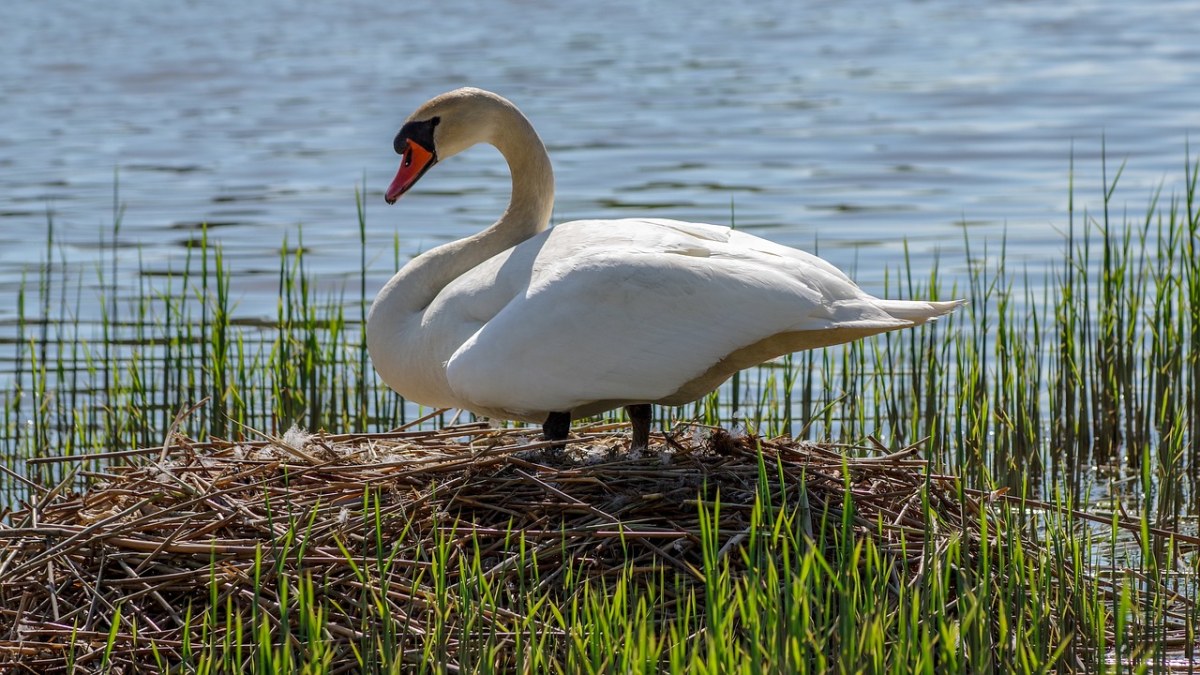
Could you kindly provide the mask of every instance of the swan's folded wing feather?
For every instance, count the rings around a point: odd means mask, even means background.
[[[822,331],[842,325],[871,326],[881,330],[912,325],[881,310],[842,274],[827,264],[812,265],[800,260],[781,265],[775,253],[684,235],[669,240],[573,255],[565,253],[559,262],[542,266],[530,282],[527,293],[514,298],[456,351],[446,366],[447,380],[456,395],[476,408],[528,413],[573,409],[599,400],[651,401],[667,397],[735,350],[785,331]]]

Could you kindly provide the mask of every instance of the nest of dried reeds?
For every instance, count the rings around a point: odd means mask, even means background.
[[[0,525],[0,659],[49,672],[61,666],[68,651],[76,665],[147,663],[153,650],[169,661],[203,640],[197,608],[215,604],[236,615],[292,622],[276,589],[311,578],[326,600],[325,639],[348,649],[367,629],[357,614],[367,585],[388,591],[373,596],[413,636],[426,630],[435,601],[431,565],[445,565],[446,585],[452,590],[461,574],[482,572],[495,582],[533,579],[552,596],[568,568],[601,584],[620,575],[651,578],[674,570],[683,584],[704,582],[701,512],[720,500],[715,531],[722,557],[737,574],[756,498],[797,506],[806,539],[825,524],[850,522],[857,536],[870,537],[897,558],[899,569],[918,573],[925,545],[956,537],[970,548],[985,510],[976,500],[959,498],[951,480],[932,475],[914,447],[888,453],[882,446],[848,455],[834,448],[787,440],[769,440],[683,426],[637,457],[626,452],[627,436],[613,425],[582,429],[567,450],[556,456],[529,431],[470,424],[438,430],[356,435],[297,435],[257,442],[193,442],[179,438],[161,449],[112,454],[94,486],[83,492],[45,490],[39,502],[8,514]],[[497,607],[488,620],[511,627],[513,611]],[[853,496],[853,513],[843,522],[847,487]],[[430,557],[439,545],[444,559]],[[465,564],[478,550],[478,564]]]

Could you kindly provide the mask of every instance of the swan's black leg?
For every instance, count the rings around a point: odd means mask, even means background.
[[[571,416],[569,412],[551,412],[543,424],[543,431],[544,439],[553,441],[564,440],[568,438],[570,429]],[[554,451],[560,451],[566,446],[562,444],[557,444],[549,448]]]
[[[634,450],[647,448],[652,417],[652,404],[636,404],[624,407],[631,422],[632,430],[632,439],[630,448]]]

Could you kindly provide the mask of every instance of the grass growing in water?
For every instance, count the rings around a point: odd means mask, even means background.
[[[1023,527],[1014,511],[987,505],[999,495],[963,491],[955,478],[933,474],[914,448],[853,458],[815,446],[684,432],[644,457],[555,462],[530,451],[524,429],[499,432],[473,423],[441,430],[314,438],[292,433],[281,442],[191,444],[151,450],[141,469],[112,469],[105,487],[13,513],[17,527],[0,529],[12,552],[0,574],[0,600],[20,610],[23,665],[53,668],[68,653],[76,664],[181,664],[185,670],[223,672],[252,663],[262,672],[357,670],[421,672],[827,672],[831,669],[918,672],[943,667],[979,673],[1016,663],[1031,671],[1091,667],[1115,644],[1125,647],[1180,639],[1195,623],[1187,605],[1153,578],[1136,588],[1087,577],[1089,544],[1058,548],[1036,543],[1034,532],[1055,537],[1073,531],[1069,510]],[[600,455],[625,445],[623,437],[593,429],[582,446]],[[1114,633],[1114,612],[1128,612],[1126,633]],[[62,570],[42,583],[28,583],[45,567]],[[0,615],[0,628],[12,628],[13,614]]]
[[[938,299],[968,295],[971,308],[936,324],[824,351],[801,353],[741,375],[736,386],[664,415],[712,424],[731,421],[735,399],[740,422],[767,436],[779,433],[836,441],[879,435],[898,448],[923,438],[935,471],[955,471],[963,487],[1008,488],[1011,495],[1050,502],[1048,510],[1025,499],[1000,513],[1002,532],[1027,532],[1039,546],[1008,538],[969,561],[951,545],[915,586],[900,583],[873,539],[834,539],[809,547],[782,514],[798,508],[793,500],[757,501],[759,531],[773,548],[756,554],[762,569],[734,575],[712,559],[705,564],[703,591],[680,595],[671,569],[654,588],[576,586],[566,605],[536,591],[540,586],[454,588],[480,607],[503,597],[571,635],[568,652],[542,650],[551,633],[494,627],[484,615],[433,624],[422,636],[421,657],[446,664],[450,645],[479,639],[483,654],[520,647],[531,668],[595,669],[616,657],[628,670],[749,669],[784,664],[823,669],[844,660],[868,671],[996,666],[995,655],[1032,670],[1081,667],[1122,670],[1126,664],[1191,657],[1196,610],[1174,615],[1145,591],[1160,585],[1196,599],[1194,559],[1179,540],[1153,533],[1195,525],[1196,428],[1200,420],[1200,266],[1195,164],[1188,164],[1183,196],[1152,195],[1141,218],[1111,213],[1120,172],[1107,184],[1100,210],[1077,212],[1072,197],[1059,271],[1035,280],[1008,271],[1002,242],[998,254],[970,241],[968,288],[944,288],[936,268],[920,280],[907,265],[889,280],[891,294]],[[278,435],[293,424],[336,431],[392,428],[423,414],[380,387],[366,361],[361,326],[368,299],[364,272],[357,296],[319,293],[305,269],[304,246],[281,247],[278,316],[266,325],[237,320],[222,251],[203,237],[189,249],[180,269],[157,279],[143,269],[135,297],[101,296],[101,321],[85,323],[80,306],[97,301],[65,264],[56,264],[52,222],[45,263],[18,296],[17,338],[9,362],[13,385],[4,391],[3,501],[40,503],[55,485],[71,486],[103,472],[114,457],[69,463],[26,463],[30,458],[107,453],[162,444],[175,430],[196,438],[241,436],[253,428]],[[210,629],[200,643],[177,646],[199,671],[249,659],[265,670],[289,669],[302,661],[321,671],[330,612],[320,579],[298,579],[278,587],[260,615],[241,616],[219,600],[192,607],[185,617]],[[440,544],[427,553],[435,616],[450,617],[452,571],[472,556],[472,540],[455,537],[456,553]],[[363,643],[363,653],[394,654],[411,626],[363,596],[363,623],[385,628],[378,642]],[[1047,608],[1069,608],[1068,642],[1056,641],[1046,629]],[[285,551],[305,539],[302,516],[280,521]],[[112,261],[98,261],[95,272],[105,288],[117,288],[116,246]],[[673,626],[656,615],[667,596],[687,621]],[[1105,487],[1087,467],[1114,477],[1111,496],[1096,504],[1092,492]],[[1115,523],[1127,511],[1141,532],[1128,538]],[[1168,624],[1189,636],[1181,647],[1168,641]],[[268,579],[264,567],[280,561],[265,554],[252,579]],[[1067,588],[1054,570],[1071,570],[1078,584]],[[694,640],[702,607],[705,634],[719,640]],[[1109,523],[1084,526],[1077,509]],[[988,585],[999,568],[1012,586]],[[878,602],[883,587],[900,589],[889,602]],[[112,241],[120,235],[120,208],[115,209]],[[119,624],[137,619],[110,607]],[[111,650],[71,658],[106,659]]]

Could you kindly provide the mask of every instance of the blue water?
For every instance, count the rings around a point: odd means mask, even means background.
[[[271,317],[275,309],[278,248],[302,229],[309,265],[331,289],[359,276],[354,192],[365,187],[372,289],[393,273],[392,241],[398,237],[401,258],[488,225],[503,209],[509,185],[500,155],[484,147],[442,164],[396,207],[386,207],[381,197],[396,168],[390,139],[406,115],[429,96],[469,83],[512,98],[534,122],[552,153],[558,179],[556,220],[645,214],[728,224],[789,244],[811,248],[853,273],[870,292],[882,293],[885,270],[899,265],[905,239],[919,271],[938,257],[951,279],[965,270],[964,230],[976,252],[1008,235],[1008,258],[1035,271],[1058,255],[1074,155],[1077,202],[1099,208],[1103,141],[1112,173],[1127,160],[1117,207],[1143,212],[1154,187],[1181,192],[1185,145],[1200,112],[1200,3],[1069,0],[1065,2],[619,3],[447,1],[435,2],[300,2],[62,3],[17,1],[0,12],[0,292],[12,297],[31,264],[44,258],[46,223],[55,222],[56,259],[83,271],[113,232],[114,189],[119,183],[121,266],[155,272],[177,267],[205,221],[232,269],[239,317]],[[0,330],[10,331],[16,302],[0,302]],[[120,274],[124,288],[140,283],[135,274]]]
[[[32,300],[18,310],[17,295],[46,259],[47,229],[54,222],[54,272],[78,283],[83,331],[101,318],[98,259],[111,281],[109,247],[118,218],[117,295],[161,289],[205,224],[231,270],[235,320],[270,320],[276,312],[280,246],[303,238],[307,266],[324,288],[356,298],[361,264],[354,191],[365,189],[370,294],[393,273],[393,241],[401,259],[491,224],[508,199],[507,170],[497,152],[483,147],[442,163],[395,207],[381,198],[396,169],[392,137],[409,112],[432,95],[466,84],[491,89],[513,100],[532,119],[552,154],[558,183],[555,221],[648,215],[727,224],[820,253],[878,295],[907,252],[917,274],[937,264],[947,285],[965,279],[967,241],[975,258],[1005,245],[1009,269],[1026,269],[1035,284],[1060,256],[1072,181],[1079,210],[1102,206],[1102,152],[1110,179],[1125,162],[1112,213],[1143,215],[1156,188],[1167,197],[1182,195],[1186,144],[1200,132],[1200,2],[1093,0],[1028,1],[662,2],[267,0],[57,2],[8,0],[0,8],[0,385],[11,392],[18,312],[30,318],[42,311]],[[1093,498],[1108,494],[1100,479]]]

